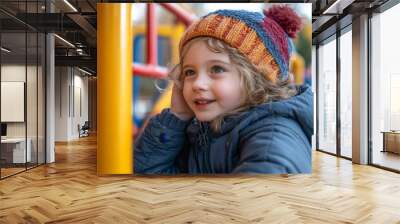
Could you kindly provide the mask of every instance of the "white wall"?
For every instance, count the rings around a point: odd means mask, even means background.
[[[55,121],[56,125],[55,138],[56,141],[67,141],[79,138],[78,128],[78,124],[83,125],[88,119],[88,78],[83,76],[84,74],[75,68],[69,67],[56,67],[55,100]]]
[[[76,75],[76,71],[75,69],[74,81],[73,86],[74,84],[74,103],[72,125],[72,134],[73,136],[77,136],[79,135],[78,130],[77,128],[78,124],[83,125],[85,121],[88,121],[88,79],[87,77],[83,77],[80,75]]]
[[[2,65],[1,68],[1,77],[2,81],[21,81],[25,82],[25,65]],[[30,68],[28,65],[28,69]]]
[[[68,91],[69,93],[68,87],[69,89],[70,80],[69,69],[66,67],[56,67],[55,70],[55,141],[68,141],[68,123],[69,112],[68,110],[69,106],[68,99],[69,101]]]

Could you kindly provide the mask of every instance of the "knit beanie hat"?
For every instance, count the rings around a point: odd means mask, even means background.
[[[189,26],[180,42],[180,53],[185,44],[197,37],[210,37],[218,39],[237,49],[268,79],[274,82],[278,79],[285,80],[288,76],[290,56],[294,48],[291,38],[294,38],[301,27],[301,19],[289,6],[275,6],[263,11],[264,16],[260,13],[241,10],[219,10],[208,14],[202,17]]]

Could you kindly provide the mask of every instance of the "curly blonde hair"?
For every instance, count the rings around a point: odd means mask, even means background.
[[[238,115],[242,112],[247,110],[254,106],[266,103],[287,99],[297,94],[297,91],[292,82],[291,74],[289,74],[288,78],[284,80],[278,79],[274,82],[268,78],[264,77],[250,62],[247,58],[236,49],[222,41],[211,37],[198,37],[189,41],[182,49],[180,60],[179,64],[175,65],[169,74],[170,79],[182,89],[184,84],[181,74],[183,59],[185,57],[188,50],[193,44],[199,41],[203,41],[210,50],[216,53],[226,53],[239,72],[240,79],[245,95],[245,103],[234,110],[220,115],[212,121],[210,123],[212,129],[216,132],[220,131],[223,122],[225,117]]]

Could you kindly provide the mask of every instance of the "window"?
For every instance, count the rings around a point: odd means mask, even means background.
[[[318,51],[318,121],[318,149],[324,151],[332,153],[336,153],[336,40],[334,39],[324,44],[319,46]]]
[[[340,40],[340,119],[341,123],[340,127],[341,129],[340,133],[341,137],[340,139],[341,145],[340,150],[341,156],[352,158],[352,34],[351,29],[345,33],[341,35]]]
[[[394,29],[400,19],[400,5],[397,5],[380,14],[375,14],[371,20],[372,38],[372,50],[371,58],[372,62],[371,83],[371,111],[372,163],[376,165],[382,166],[393,169],[400,170],[400,152],[396,153],[391,150],[387,150],[385,143],[392,144],[390,139],[388,143],[384,138],[384,132],[388,132],[400,130],[400,105],[399,101],[400,89],[400,68],[398,64],[398,53],[400,50],[400,45],[398,44],[399,34],[398,30]],[[400,139],[400,132],[397,136],[391,140]],[[400,141],[397,142],[395,148],[400,147]]]

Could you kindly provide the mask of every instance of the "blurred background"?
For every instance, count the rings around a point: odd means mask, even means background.
[[[154,114],[158,113],[164,108],[169,107],[171,95],[168,80],[150,78],[142,75],[134,75],[133,102],[133,116],[135,128],[141,128],[147,119]],[[290,6],[301,16],[303,24],[302,30],[298,34],[294,42],[296,48],[296,52],[291,59],[291,71],[294,77],[294,83],[299,84],[307,83],[311,86],[311,48],[312,42],[311,13],[312,7],[311,3],[295,3],[291,4],[284,4]],[[157,57],[158,65],[164,67],[169,68],[178,62],[178,47],[179,41],[185,29],[185,25],[177,20],[176,16],[166,10],[162,6],[156,5],[157,36],[158,45],[157,50]],[[133,57],[135,63],[145,63],[147,58],[146,53],[146,3],[135,3],[133,6],[133,28],[134,32],[133,39]],[[263,9],[271,7],[275,3],[182,3],[176,4],[189,14],[200,17],[218,9],[241,9],[258,12],[262,13]]]

